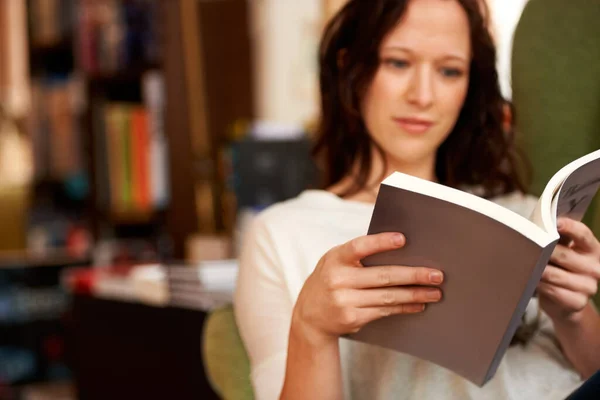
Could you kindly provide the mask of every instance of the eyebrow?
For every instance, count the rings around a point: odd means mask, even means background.
[[[468,59],[465,57],[461,55],[455,54],[448,54],[443,56],[441,59],[444,60],[456,60],[468,63]],[[382,49],[385,50],[397,50],[406,52],[410,54],[414,54],[414,53],[411,49],[404,47],[391,45],[393,46],[387,46]]]

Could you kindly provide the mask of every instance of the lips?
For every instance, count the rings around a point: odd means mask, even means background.
[[[412,134],[422,134],[426,132],[433,126],[433,122],[428,120],[415,118],[394,118],[394,121],[406,132]]]

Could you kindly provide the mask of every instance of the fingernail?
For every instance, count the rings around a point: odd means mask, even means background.
[[[395,246],[401,246],[404,242],[404,236],[401,234],[397,233],[392,236],[392,241]]]
[[[439,300],[441,297],[441,293],[440,291],[435,289],[432,289],[427,291],[427,298],[431,300]]]
[[[438,284],[443,282],[443,275],[441,272],[437,271],[432,271],[430,274],[430,280],[433,284],[434,283]]]

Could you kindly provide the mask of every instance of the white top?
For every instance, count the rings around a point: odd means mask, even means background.
[[[355,201],[344,200],[326,191],[308,190],[295,198],[268,208],[253,221],[246,236],[240,257],[240,267],[234,302],[237,323],[251,362],[251,378],[257,400],[277,399],[282,388],[285,372],[288,336],[293,306],[305,281],[323,254],[333,247],[367,233],[374,205]],[[570,365],[556,345],[549,319],[544,314],[542,329],[526,347],[514,346],[509,348],[493,379],[482,388],[449,371],[432,363],[390,350],[344,338],[340,339],[345,399],[384,399],[500,399],[504,400],[531,399],[563,399],[581,383],[579,375]],[[493,200],[527,217],[537,202],[535,198],[512,194]],[[528,312],[537,304],[531,303]]]

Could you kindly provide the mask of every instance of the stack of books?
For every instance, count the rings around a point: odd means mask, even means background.
[[[217,261],[204,261],[194,266],[171,266],[166,269],[166,273],[169,290],[169,305],[202,310],[210,310],[231,303],[238,270],[237,260],[219,260]]]

